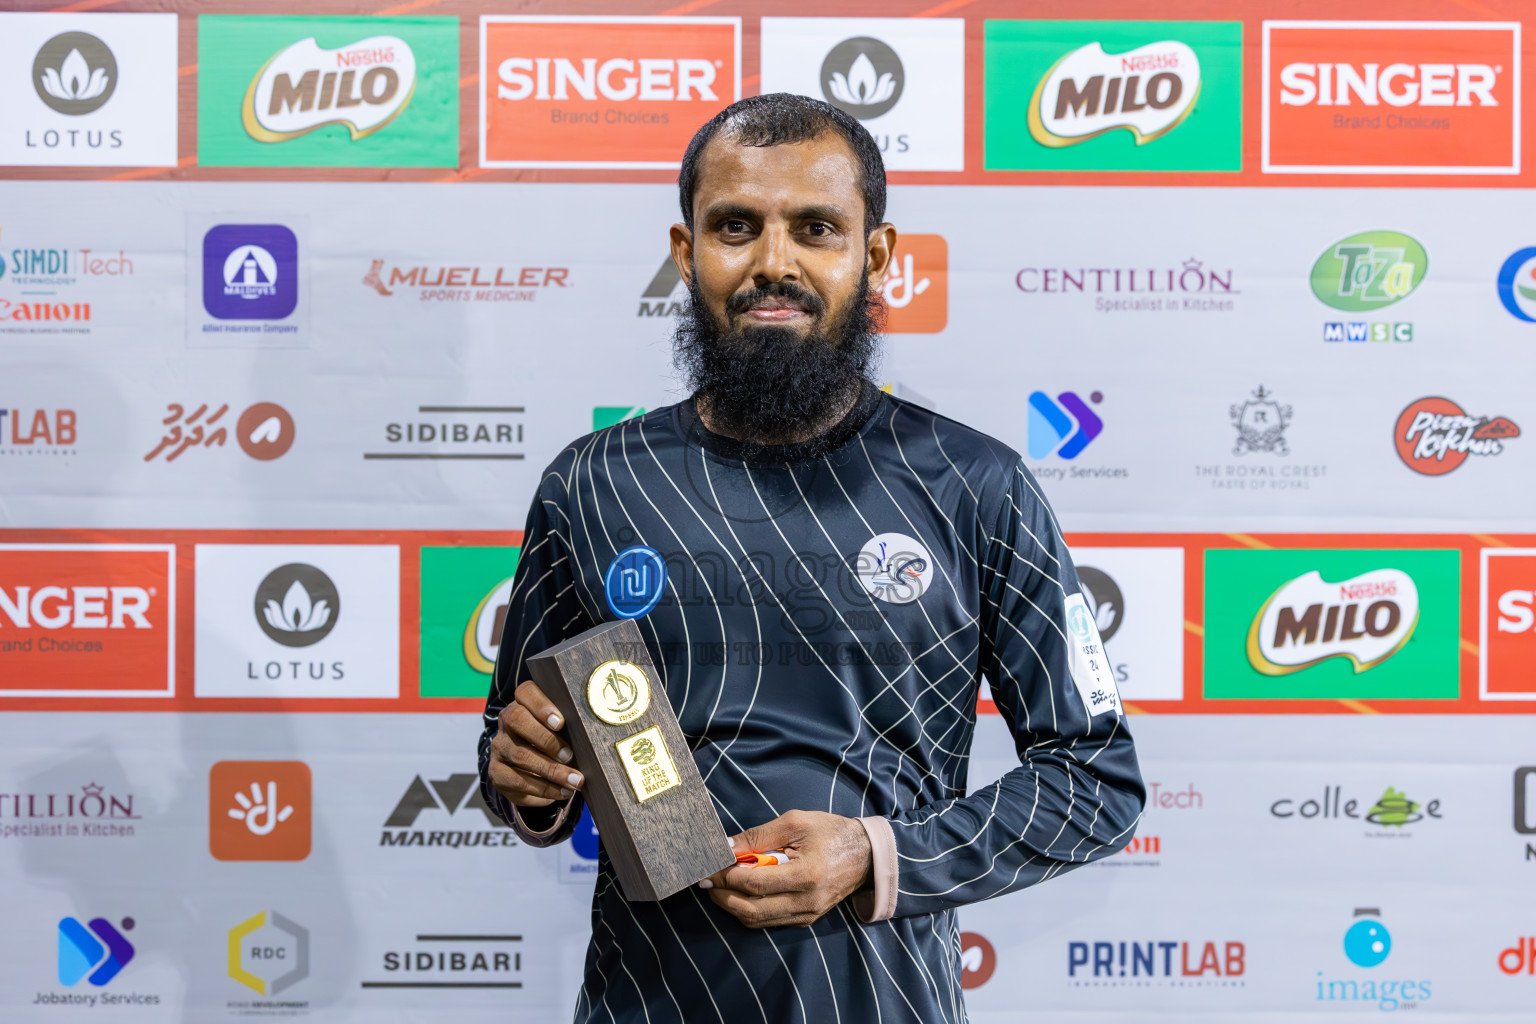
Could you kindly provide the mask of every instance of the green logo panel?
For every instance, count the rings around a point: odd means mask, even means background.
[[[1313,294],[1327,305],[1344,311],[1359,312],[1387,307],[1408,296],[1424,280],[1429,259],[1422,245],[1410,236],[1394,231],[1369,231],[1350,236],[1329,247],[1315,262],[1310,275]]]
[[[1242,24],[1238,22],[1192,22],[1034,21],[988,20],[984,29],[984,167],[989,170],[1240,171],[1242,156]]]
[[[271,167],[456,167],[459,154],[459,20],[451,17],[316,17],[203,15],[198,18],[198,160],[204,166]]]
[[[645,413],[645,408],[637,406],[606,406],[608,407],[593,407],[593,430],[598,431]]]
[[[1213,699],[1456,699],[1459,693],[1460,552],[1451,550],[1236,550],[1205,551],[1204,696]]]
[[[508,595],[520,552],[519,547],[425,547],[421,549],[421,573],[420,696],[485,698],[489,691],[496,650]]]

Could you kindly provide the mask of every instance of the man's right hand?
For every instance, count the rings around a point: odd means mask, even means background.
[[[567,799],[584,784],[582,774],[568,767],[573,755],[562,734],[563,717],[535,683],[525,680],[516,690],[514,702],[503,708],[499,716],[499,728],[491,743],[488,776],[493,786],[514,805],[525,807],[544,807]]]

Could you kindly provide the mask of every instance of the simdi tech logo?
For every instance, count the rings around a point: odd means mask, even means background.
[[[989,21],[985,22],[985,168],[991,170],[1081,170],[1236,171],[1241,170],[1242,102],[1242,23],[1234,22]]]
[[[173,14],[6,13],[0,38],[0,80],[5,83],[6,102],[0,106],[0,164],[42,166],[174,166],[177,160],[177,17]]]
[[[203,15],[198,17],[198,162],[205,166],[455,167],[458,163],[458,19],[449,17],[318,17]]]
[[[1262,170],[1268,173],[1393,174],[1513,174],[1519,172],[1521,26],[1517,22],[1265,21],[1263,25]]]
[[[790,92],[824,100],[862,121],[880,149],[887,170],[954,171],[964,170],[964,19],[954,18],[766,18],[761,19],[761,93]]]
[[[489,689],[520,551],[520,547],[425,547],[421,549],[421,608],[420,695],[424,697],[449,697],[484,698]]]
[[[175,689],[175,545],[131,544],[0,544],[0,696],[173,696]]]
[[[1213,549],[1205,552],[1204,696],[1213,699],[1454,699],[1458,694],[1460,556],[1456,550],[1399,550]]]
[[[1314,296],[1326,305],[1345,312],[1358,313],[1383,310],[1405,299],[1423,283],[1428,267],[1428,255],[1422,244],[1412,237],[1397,231],[1377,230],[1353,234],[1329,246],[1314,262],[1309,279]],[[1408,321],[1378,321],[1354,320],[1325,322],[1323,332],[1324,342],[1413,342],[1413,324]]]
[[[211,767],[209,777],[209,845],[212,856],[220,861],[299,861],[308,857],[311,847],[312,819],[312,781],[309,766],[301,761],[220,761]]]
[[[1536,548],[1501,548],[1483,547],[1481,551],[1479,666],[1479,695],[1484,701],[1536,700]],[[1536,829],[1536,816],[1530,819]],[[1531,792],[1536,796],[1536,783]]]
[[[696,128],[740,97],[740,18],[697,17],[497,16],[480,18],[480,166],[489,167],[677,168]]]

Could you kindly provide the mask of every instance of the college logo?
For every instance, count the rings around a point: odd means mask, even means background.
[[[943,330],[947,324],[948,274],[947,243],[943,236],[935,234],[900,235],[891,265],[879,292],[886,309],[886,333],[935,333]]]
[[[324,572],[311,565],[294,563],[276,568],[264,578],[255,593],[255,610],[258,623],[267,636],[287,647],[308,647],[325,638],[335,626],[340,614],[340,599],[334,584]]]
[[[312,788],[310,768],[303,761],[223,761],[212,765],[209,778],[210,853],[220,861],[299,861],[308,857],[311,847],[312,817]]]
[[[1536,549],[1497,548],[1483,547],[1481,551],[1480,637],[1479,641],[1480,695],[1483,700],[1536,700]],[[1531,792],[1536,797],[1536,785]]]
[[[616,555],[605,572],[605,597],[610,610],[621,618],[639,618],[653,609],[663,596],[667,576],[665,562],[654,548],[642,545],[627,548]]]
[[[1240,987],[1245,983],[1225,980],[1240,978],[1246,974],[1246,947],[1243,941],[1214,941],[1152,940],[1134,941],[1069,941],[1067,953],[1068,976],[1072,987],[1090,987],[1145,984],[1218,987]],[[1142,982],[1119,979],[1148,979]]]
[[[761,91],[790,92],[822,99],[864,122],[881,153],[889,170],[962,170],[964,166],[964,19],[856,18],[766,18],[761,19]]]
[[[1075,459],[1103,430],[1103,421],[1076,392],[1062,392],[1054,402],[1043,391],[1034,391],[1028,397],[1028,451],[1030,459],[1041,460],[1053,454],[1062,459]],[[1094,390],[1088,398],[1096,405],[1103,400],[1102,393]]]
[[[173,696],[175,681],[175,545],[0,544],[0,694],[19,696]]]
[[[166,416],[160,420],[164,429],[161,439],[142,459],[149,463],[163,454],[167,463],[175,461],[192,447],[208,448],[225,446],[229,438],[228,402],[212,409],[207,402],[191,408],[184,403],[168,403]],[[296,433],[293,419],[284,408],[274,403],[258,402],[249,407],[234,420],[237,444],[248,456],[259,461],[271,461],[284,455],[292,446]]]
[[[1470,416],[1456,402],[1436,396],[1422,398],[1411,403],[1401,412],[1394,426],[1394,441],[1397,452],[1406,466],[1423,475],[1440,476],[1455,470],[1471,455],[1487,457],[1501,454],[1507,441],[1520,436],[1520,429],[1514,422],[1503,416]]]
[[[902,533],[882,533],[870,539],[854,559],[853,572],[865,591],[873,597],[890,604],[906,604],[916,601],[925,593],[933,578],[934,561],[922,543]]]
[[[66,987],[74,986],[83,979],[96,987],[104,986],[114,979],[135,956],[135,948],[122,933],[133,930],[135,923],[132,917],[122,919],[117,926],[101,917],[91,919],[87,925],[68,915],[60,920],[57,930],[58,939],[57,974],[59,982]]]
[[[1200,22],[992,21],[985,24],[985,167],[990,170],[1241,170],[1241,22]]]
[[[420,695],[424,697],[484,697],[488,691],[512,591],[513,579],[520,552],[518,547],[453,547],[422,547],[421,552],[421,608]]]
[[[1222,549],[1205,552],[1204,693],[1209,698],[1431,699],[1458,696],[1460,558],[1455,550],[1383,550]]]
[[[274,910],[260,912],[229,930],[228,937],[228,972],[230,977],[259,995],[272,996],[283,992],[308,977],[310,937],[307,929]]]
[[[452,167],[458,163],[458,23],[456,18],[316,17],[205,15],[199,17],[198,133],[199,163],[206,166],[377,166]]]
[[[1238,434],[1233,450],[1234,456],[1248,453],[1289,454],[1284,435],[1285,428],[1289,425],[1292,414],[1291,406],[1278,404],[1273,398],[1273,394],[1260,385],[1248,400],[1230,407],[1230,418]]]
[[[571,18],[556,16],[481,16],[480,164],[484,167],[549,167],[676,168],[689,140],[700,125],[740,97],[740,18],[660,17]]]
[[[1506,22],[1379,22],[1265,21],[1263,49],[1262,161],[1266,173],[1491,174],[1518,172],[1519,24]]]
[[[384,823],[379,846],[463,848],[518,845],[515,834],[487,805],[479,787],[479,776],[473,773],[452,773],[447,778],[426,780],[420,775],[416,775]],[[462,825],[480,824],[471,812],[476,811],[484,816],[486,828],[442,828],[441,814],[446,814]],[[422,813],[428,814],[424,824],[421,818]]]
[[[0,165],[131,166],[173,166],[177,159],[176,89],[177,85],[177,17],[173,14],[95,14],[7,13],[5,38],[0,40],[0,68],[5,68],[7,102],[0,112]]]
[[[208,231],[203,242],[203,303],[208,315],[225,320],[281,320],[293,312],[298,302],[298,243],[293,231],[282,225],[220,225]]]
[[[1407,825],[1427,820],[1442,820],[1441,801],[1435,798],[1422,803],[1413,800],[1404,792],[1388,786],[1375,802],[1366,801],[1362,810],[1362,800],[1352,797],[1345,799],[1343,786],[1331,785],[1324,788],[1321,799],[1309,798],[1302,799],[1282,798],[1271,803],[1269,810],[1272,817],[1293,820],[1355,820],[1400,831]],[[1366,833],[1380,837],[1395,833]]]
[[[1513,316],[1522,321],[1536,323],[1536,247],[1528,247],[1517,251],[1507,258],[1501,266],[1497,279],[1497,291],[1502,305]]]
[[[1320,970],[1316,974],[1315,1001],[1376,1003],[1378,1009],[1385,1012],[1418,1008],[1432,997],[1432,984],[1430,980],[1396,980],[1376,977],[1333,979]],[[1368,970],[1380,967],[1392,954],[1394,946],[1392,935],[1381,919],[1381,911],[1377,908],[1355,908],[1353,916],[1357,919],[1344,931],[1342,950],[1350,965]]]

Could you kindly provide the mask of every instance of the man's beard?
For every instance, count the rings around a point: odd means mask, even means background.
[[[877,356],[884,306],[870,295],[867,278],[861,277],[859,290],[844,308],[829,314],[822,299],[787,280],[737,293],[726,302],[727,319],[741,314],[766,297],[778,296],[800,304],[815,319],[805,336],[786,326],[751,324],[726,327],[717,322],[702,298],[695,273],[689,287],[690,300],[679,317],[674,337],[674,362],[695,394],[706,401],[709,419],[717,431],[745,442],[749,448],[810,440],[809,435],[823,435],[855,401]]]

